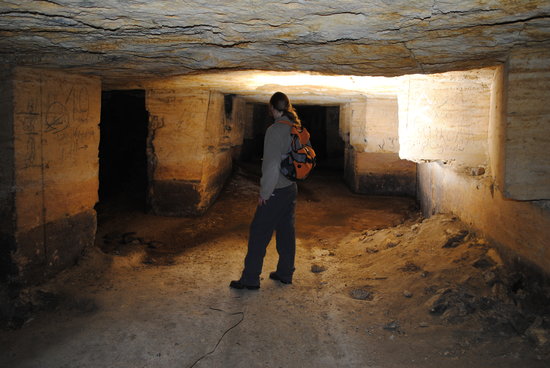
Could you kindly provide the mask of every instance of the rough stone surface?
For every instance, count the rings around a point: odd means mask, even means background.
[[[365,152],[384,153],[399,153],[399,139],[398,130],[399,126],[398,113],[398,101],[397,96],[392,96],[386,97],[382,96],[380,97],[368,97],[366,103],[366,122],[365,131],[363,135],[365,143]]]
[[[148,199],[154,213],[172,216],[203,214],[219,193],[232,168],[232,147],[238,146],[243,133],[243,110],[246,105],[241,102],[231,101],[231,114],[226,114],[224,96],[219,92],[173,89],[156,89],[147,91],[147,109],[150,114],[148,146],[147,150],[150,187]]]
[[[352,183],[352,188],[355,192],[374,195],[402,195],[414,197],[416,194],[416,163],[405,160],[401,160],[397,154],[391,153],[358,153],[354,151],[355,155],[354,162],[354,180]]]
[[[400,157],[418,162],[433,160],[452,162],[457,166],[469,167],[487,165],[489,110],[494,69],[488,68],[463,72],[454,72],[432,75],[408,76],[399,98],[399,117]]]
[[[15,206],[11,215],[15,220],[12,233],[8,235],[11,240],[10,258],[17,271],[12,277],[27,282],[38,280],[71,264],[84,247],[93,243],[95,232],[95,212],[93,208],[97,201],[98,185],[98,163],[100,83],[96,77],[85,77],[59,72],[17,68],[13,74],[13,102],[9,108],[13,109],[13,139],[2,146],[13,149],[13,166],[15,190]]]
[[[510,259],[520,259],[534,265],[543,273],[547,273],[550,268],[550,249],[547,244],[550,237],[550,213],[543,211],[532,203],[524,201],[515,201],[506,199],[500,189],[488,178],[482,180],[457,172],[437,163],[418,164],[418,175],[419,181],[418,198],[422,205],[422,211],[427,216],[436,213],[454,213],[467,223],[475,224],[476,229],[500,246],[500,250]]]
[[[167,2],[163,1],[22,1],[8,0],[0,5],[0,46],[2,62],[52,67],[65,66],[87,72],[91,70],[106,77],[130,79],[135,77],[184,74],[189,72],[225,69],[303,70],[342,74],[383,75],[436,72],[485,66],[504,61],[509,51],[517,47],[548,44],[550,39],[550,4],[546,1],[492,1],[470,0],[457,2],[425,0],[417,1],[400,0],[389,2],[380,0],[360,1],[264,1],[260,3],[242,0],[223,3],[200,0]]]
[[[87,77],[52,71],[38,73],[35,69],[16,69],[14,81],[14,139],[15,161],[15,181],[18,188],[16,195],[17,231],[33,228],[69,215],[77,214],[93,207],[97,201],[98,175],[98,160],[100,97],[100,83],[97,78]]]
[[[199,208],[201,200],[200,195],[200,183],[181,180],[155,180],[150,183],[149,198],[152,212],[156,214],[167,216],[173,216],[192,215],[200,213]]]
[[[14,255],[14,260],[18,267],[17,279],[27,283],[38,283],[43,282],[45,277],[50,277],[65,268],[74,264],[80,255],[83,249],[92,244],[95,238],[96,230],[96,212],[91,209],[78,214],[61,218],[30,230],[19,232],[16,241],[17,251]],[[44,249],[44,255],[39,251]]]
[[[505,156],[504,190],[507,197],[520,200],[550,199],[550,168],[548,150],[550,142],[550,49],[542,50],[518,52],[512,53],[508,65],[506,87],[506,109],[505,132],[506,137]]]

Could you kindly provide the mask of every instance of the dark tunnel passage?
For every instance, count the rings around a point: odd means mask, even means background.
[[[311,135],[311,142],[317,156],[317,166],[314,172],[320,170],[344,173],[344,150],[345,144],[339,134],[339,106],[301,105],[295,105],[296,111],[302,122],[303,126],[307,128]],[[240,160],[244,162],[252,162],[259,163],[262,157],[264,136],[266,130],[273,121],[269,116],[266,104],[254,104],[253,117],[251,124],[252,137],[244,138]]]
[[[127,207],[138,210],[144,210],[146,205],[147,177],[146,150],[148,115],[145,106],[145,90],[123,90],[121,91],[107,91],[102,93],[99,154],[99,201],[98,210],[101,211],[106,204]]]
[[[339,134],[339,106],[298,105],[297,104],[296,109],[303,125],[307,128],[311,135],[311,141],[317,155],[317,169],[343,172],[344,168],[344,142]]]

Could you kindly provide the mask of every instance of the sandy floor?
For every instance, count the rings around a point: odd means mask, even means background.
[[[422,221],[412,199],[352,195],[338,177],[320,173],[300,187],[297,215],[298,233],[297,268],[293,285],[283,285],[266,278],[277,262],[274,243],[268,249],[260,291],[238,291],[228,288],[229,281],[239,277],[245,252],[248,227],[255,207],[257,177],[240,171],[228,185],[213,208],[201,219],[161,218],[122,208],[102,211],[96,249],[90,249],[79,264],[43,286],[26,290],[26,298],[36,306],[21,328],[0,331],[0,367],[506,367],[548,367],[548,315],[519,308],[520,285],[513,288],[498,255],[461,222],[449,216],[436,216]]]

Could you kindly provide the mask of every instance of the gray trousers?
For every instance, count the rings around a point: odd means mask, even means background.
[[[292,185],[280,189],[276,189],[266,204],[257,207],[253,220],[250,226],[247,254],[245,258],[244,267],[241,278],[242,283],[248,285],[259,285],[263,262],[267,247],[272,237],[273,232],[276,231],[276,247],[279,257],[276,272],[279,277],[285,281],[292,281],[292,276],[294,271],[295,253],[295,212],[297,192],[297,186],[294,182]]]

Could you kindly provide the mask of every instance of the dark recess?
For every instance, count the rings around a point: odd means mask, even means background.
[[[145,105],[145,90],[124,90],[122,91],[107,91],[102,93],[102,100],[100,130],[99,159],[99,203],[98,208],[99,213],[107,203],[134,209],[145,210],[147,185],[146,143],[148,130],[148,115]]]
[[[224,107],[226,118],[229,119],[231,118],[233,109],[233,101],[236,96],[235,94],[228,94],[224,95]]]
[[[307,128],[311,135],[311,142],[317,156],[317,170],[323,170],[344,171],[344,143],[339,134],[339,106],[297,105],[295,107],[304,127]]]
[[[14,277],[17,275],[18,271],[16,266],[12,259],[12,253],[16,250],[14,237],[10,235],[0,233],[0,244],[2,244],[0,254],[0,282],[4,282],[8,281],[9,277]]]

